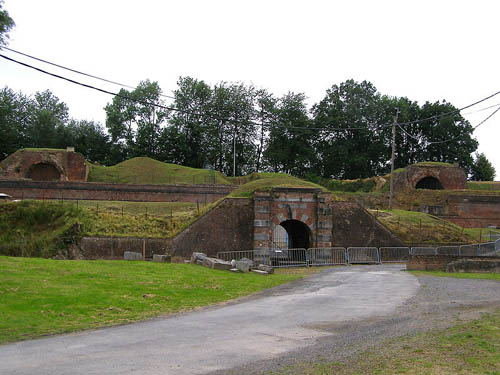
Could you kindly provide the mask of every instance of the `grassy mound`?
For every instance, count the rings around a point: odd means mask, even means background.
[[[85,212],[74,207],[42,202],[23,201],[21,202],[0,203],[0,254],[9,255],[39,257],[53,257],[59,254],[66,256],[68,245],[73,242],[81,236],[84,228],[90,225],[90,216]]]
[[[0,339],[1,343],[45,335],[126,323],[190,309],[220,302],[246,295],[290,281],[304,276],[299,274],[276,274],[265,277],[253,273],[241,274],[213,270],[195,265],[177,264],[163,264],[148,262],[104,261],[57,261],[44,259],[0,257]]]
[[[251,197],[256,190],[267,191],[277,187],[287,187],[316,188],[325,191],[327,190],[320,185],[291,176],[287,174],[275,173],[255,173],[247,177],[248,181],[232,192],[229,196],[232,197]]]
[[[373,215],[386,226],[403,241],[407,243],[424,243],[435,244],[458,243],[476,243],[485,241],[486,230],[481,235],[481,229],[469,228],[463,228],[446,220],[434,216],[419,212],[399,210],[369,210]]]
[[[142,184],[231,184],[223,175],[218,172],[181,166],[174,164],[165,163],[146,157],[137,157],[125,161],[114,166],[106,167],[89,164],[90,168],[88,182],[121,183]]]
[[[21,202],[0,202],[0,254],[3,255],[50,258],[54,257],[71,258],[70,246],[84,236],[142,237],[151,238],[171,238],[188,226],[194,221],[212,208],[216,203],[198,207],[196,204],[173,202],[152,203],[136,202],[99,202],[93,201],[77,202],[37,201],[26,200]]]

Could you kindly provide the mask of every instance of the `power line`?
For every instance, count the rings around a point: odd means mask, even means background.
[[[1,54],[0,57],[12,62],[16,63],[54,77],[88,88],[104,93],[115,96],[144,105],[151,106],[177,112],[199,116],[203,115],[186,110],[180,109],[170,106],[166,106],[156,103],[135,99],[122,94],[103,89],[87,84],[59,75],[11,58]],[[307,131],[318,131],[337,132],[353,130],[367,130],[367,127],[356,127],[334,128],[323,127],[319,128],[315,127],[298,127],[275,124],[260,124],[250,120],[245,122],[233,119],[210,116],[206,116],[219,121],[226,121],[235,124],[250,124],[256,126],[260,126],[268,128],[281,128],[289,130],[293,129]],[[401,128],[405,126],[432,120],[458,113],[463,110],[481,103],[499,94],[500,90],[488,96],[475,102],[459,109],[426,118],[396,124]],[[367,124],[370,126],[374,126],[374,130],[393,126],[393,124]],[[101,79],[115,84],[122,85],[117,83],[104,79]],[[2,47],[9,50],[8,47]],[[52,64],[57,66],[57,64]],[[86,75],[85,73],[80,73]],[[96,78],[95,76],[90,76]]]
[[[474,132],[477,128],[483,124],[496,114],[499,110],[500,112],[500,107],[499,107],[488,116],[484,119],[478,124],[472,128],[472,132]],[[427,145],[437,144],[441,144],[450,142],[460,138],[464,137],[464,135],[460,135],[455,137],[441,141],[433,141],[427,142]],[[411,138],[419,141],[421,140],[417,137],[410,134],[406,131],[400,126],[398,125],[401,131]]]
[[[68,71],[89,77],[109,83],[123,87],[131,89],[135,89],[135,87],[114,81],[104,78],[87,73],[60,65],[28,54],[9,48],[5,46],[1,48],[26,57],[48,64]],[[176,97],[167,95],[160,94],[160,96],[172,99]]]

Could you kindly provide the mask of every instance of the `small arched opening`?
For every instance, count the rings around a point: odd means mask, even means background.
[[[27,173],[26,177],[38,181],[59,181],[61,177],[61,174],[55,166],[49,163],[39,163],[31,166]]]
[[[416,189],[423,189],[438,190],[442,190],[443,188],[442,184],[441,183],[437,178],[430,176],[420,179],[416,185]]]
[[[308,249],[311,244],[311,232],[308,226],[299,220],[287,220],[282,222],[277,226],[275,227],[273,235],[273,248],[278,249],[292,249],[301,248]]]

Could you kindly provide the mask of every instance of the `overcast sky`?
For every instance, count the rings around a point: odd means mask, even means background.
[[[499,60],[500,52],[498,48],[500,1],[439,1],[372,1],[208,0],[157,1],[99,0],[6,0],[4,6],[16,23],[16,27],[11,31],[9,47],[75,69],[133,86],[145,79],[158,81],[165,94],[171,94],[179,76],[191,76],[213,84],[220,81],[239,81],[269,90],[278,96],[290,91],[306,93],[310,106],[322,99],[327,88],[349,79],[371,81],[382,94],[407,97],[420,103],[445,99],[460,108],[500,90]],[[52,78],[0,58],[0,83],[27,94],[49,89],[70,107],[70,116],[79,119],[96,120],[104,124],[105,116],[103,108],[113,97]],[[479,128],[474,134],[480,142],[479,150],[492,161],[500,177],[500,113]],[[114,91],[120,89],[115,86],[73,74],[3,51],[6,55],[83,82]],[[462,113],[474,126],[496,109],[479,110],[500,103],[499,96]]]

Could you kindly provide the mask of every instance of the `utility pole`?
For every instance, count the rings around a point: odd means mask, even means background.
[[[398,120],[399,110],[400,109],[396,108],[396,113],[393,119],[392,134],[392,150],[391,163],[390,184],[390,193],[389,206],[389,210],[392,210],[393,188],[393,176],[394,170],[395,148],[396,126]]]
[[[236,169],[236,127],[234,128],[233,139],[233,177],[235,177]]]

